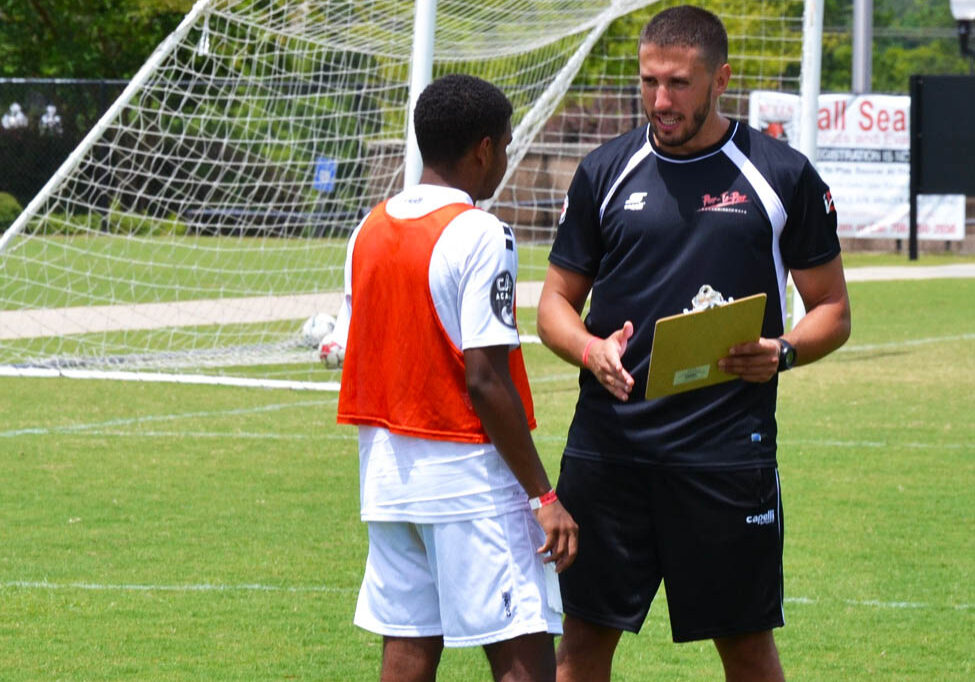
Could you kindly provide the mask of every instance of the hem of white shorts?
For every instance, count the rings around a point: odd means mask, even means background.
[[[353,624],[362,629],[385,637],[410,638],[441,636],[442,632],[441,628],[437,626],[420,627],[412,626],[397,626],[378,622],[371,619],[360,618],[357,613],[354,619]]]
[[[488,634],[469,637],[443,637],[445,647],[457,648],[481,646],[509,640],[525,635],[546,632],[553,635],[563,635],[561,619],[547,622],[537,621],[522,623]],[[394,626],[356,617],[353,624],[362,629],[384,637],[411,638],[442,636],[442,629],[434,627],[422,628],[410,626]]]
[[[456,648],[481,646],[509,640],[525,635],[540,633],[548,633],[554,635],[561,635],[563,631],[561,620],[553,621],[534,620],[532,621],[519,623],[494,632],[482,635],[467,637],[450,637],[444,636],[444,647]]]

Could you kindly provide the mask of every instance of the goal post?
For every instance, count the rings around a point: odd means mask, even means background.
[[[408,187],[419,183],[422,172],[422,160],[415,136],[414,129],[413,114],[419,96],[424,88],[432,80],[437,0],[416,0],[410,79],[409,102],[407,121],[407,134],[404,164],[404,186]]]
[[[645,122],[639,101],[636,55],[637,34],[650,15],[673,0],[420,0],[198,0],[177,29],[156,49],[113,105],[0,239],[0,374],[83,376],[217,382],[333,389],[340,373],[324,368],[300,329],[309,316],[339,309],[347,237],[366,211],[408,182],[406,157],[417,4],[433,10],[430,77],[465,71],[496,83],[515,106],[509,169],[496,195],[484,204],[515,228],[520,243],[521,281],[528,287],[541,280],[565,191],[581,156],[611,137]],[[734,79],[723,105],[729,114],[745,119],[748,91],[757,88],[798,92],[803,28],[803,0],[703,0],[728,26]]]

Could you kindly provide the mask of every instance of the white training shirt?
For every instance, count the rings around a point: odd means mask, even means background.
[[[406,521],[420,523],[464,520],[496,515],[527,506],[527,496],[493,445],[461,443],[417,438],[394,434],[380,427],[359,426],[360,487],[361,517],[363,521]],[[512,309],[495,311],[492,301],[492,288],[496,280],[508,276],[513,283],[517,272],[517,257],[512,230],[492,215],[481,210],[465,211],[448,224],[434,248],[430,262],[429,285],[435,309],[452,343],[461,350],[505,344],[512,348],[519,346],[517,328],[510,326]],[[474,203],[468,194],[458,189],[431,185],[416,185],[391,198],[386,205],[390,216],[403,219],[418,218],[451,203]],[[351,306],[351,259],[361,223],[350,237],[345,267],[345,306]],[[422,362],[423,358],[404,358],[404,361]],[[339,315],[348,319],[349,309]]]

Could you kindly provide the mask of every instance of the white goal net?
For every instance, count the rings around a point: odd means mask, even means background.
[[[0,373],[65,375],[239,377],[272,385],[327,386],[339,376],[320,365],[314,345],[300,329],[311,315],[338,311],[346,238],[367,210],[402,187],[414,18],[414,0],[200,0],[173,34],[162,43],[91,132],[0,239]],[[608,138],[643,123],[635,59],[638,31],[654,11],[676,3],[650,0],[441,0],[437,4],[432,76],[468,72],[496,83],[515,106],[509,173],[489,207],[518,230],[523,282],[540,281],[565,190],[580,157]],[[723,106],[734,116],[747,119],[747,93],[753,89],[798,91],[801,50],[803,0],[731,0],[699,3],[722,16],[729,30],[733,81]]]

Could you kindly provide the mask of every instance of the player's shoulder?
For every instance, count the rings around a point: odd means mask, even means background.
[[[592,190],[597,196],[602,196],[637,156],[644,155],[649,147],[648,125],[644,125],[609,140],[587,154],[580,163],[578,173],[584,176]]]
[[[625,164],[628,159],[642,150],[648,143],[648,125],[643,125],[609,140],[587,154],[582,161],[583,165],[593,168],[616,167],[621,161]]]
[[[515,234],[513,229],[505,222],[492,213],[477,207],[473,207],[458,214],[447,226],[442,234],[441,241],[453,243],[457,249],[471,251],[487,249],[497,251],[503,250],[512,252],[515,248]]]
[[[462,228],[474,233],[490,236],[501,236],[511,232],[510,226],[494,214],[478,207],[473,207],[460,213],[452,220],[449,226],[453,229]]]
[[[808,182],[819,183],[817,173],[805,155],[784,141],[776,139],[740,122],[740,129],[733,138],[735,144],[764,178],[771,184],[782,197],[792,196],[797,188]]]
[[[784,141],[766,134],[755,128],[743,123],[738,123],[739,128],[732,139],[747,157],[754,161],[766,159],[777,167],[784,167],[797,172],[801,171],[808,163],[807,157]]]

